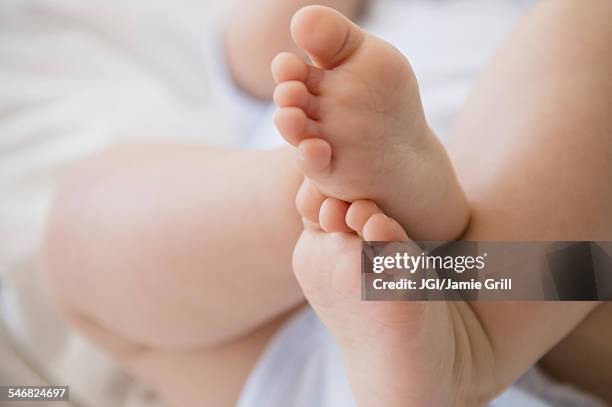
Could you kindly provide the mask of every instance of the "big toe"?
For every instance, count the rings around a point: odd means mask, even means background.
[[[291,33],[296,44],[306,52],[319,67],[327,69],[333,68],[352,55],[359,47],[366,35],[360,28],[340,13],[332,8],[321,6],[307,6],[297,11],[291,22]]]

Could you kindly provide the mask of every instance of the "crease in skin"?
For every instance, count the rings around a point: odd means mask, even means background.
[[[338,55],[343,51],[344,51],[347,46],[353,31],[349,28],[350,29],[347,29],[345,34],[344,39],[341,43],[338,49],[330,59],[334,61],[336,61],[336,67],[344,62],[344,58],[337,59]],[[346,58],[350,58],[353,54],[349,54]],[[333,69],[335,66],[330,67]]]
[[[469,216],[460,214],[468,211],[467,203],[450,165],[443,164],[449,158],[426,122],[418,93],[418,85],[409,63],[396,49],[383,41],[368,34],[336,12],[319,6],[312,6],[299,11],[291,22],[291,33],[295,42],[325,71],[321,83],[321,120],[316,123],[318,134],[305,134],[296,138],[294,134],[283,130],[288,128],[282,116],[277,123],[281,133],[294,146],[299,145],[301,138],[322,137],[332,148],[330,169],[320,173],[306,171],[312,181],[323,193],[348,201],[364,198],[376,199],[391,215],[400,215],[400,222],[415,238],[425,240],[445,240],[456,238],[465,228],[464,222]],[[307,149],[304,145],[303,166],[304,170],[320,168],[313,143],[309,143]],[[288,64],[289,58],[277,58],[274,68],[279,78],[285,61],[287,70],[296,69]],[[427,205],[411,205],[412,211],[403,210],[413,196],[419,196]],[[388,109],[396,105],[406,107],[406,111],[389,114]],[[437,167],[423,163],[427,158],[443,165]],[[436,199],[440,194],[440,190],[446,191],[446,200]],[[308,36],[309,30],[317,29],[317,36]],[[392,88],[391,84],[404,84],[403,89]],[[322,27],[323,24],[337,24],[338,28]],[[389,60],[384,64],[379,61],[385,57]],[[344,37],[340,38],[340,30],[344,30]],[[395,188],[409,184],[406,188]]]

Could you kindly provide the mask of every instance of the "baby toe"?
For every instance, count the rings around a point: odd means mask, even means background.
[[[367,241],[383,241],[387,242],[408,241],[409,239],[405,232],[398,222],[393,219],[388,217],[381,212],[378,212],[370,217],[365,223],[362,230],[363,239]]]
[[[373,215],[382,211],[374,201],[368,200],[358,200],[353,202],[349,208],[346,215],[346,224],[352,229],[362,236],[363,228],[367,220],[371,218]]]
[[[307,117],[306,113],[302,109],[295,107],[284,107],[277,110],[274,115],[274,121],[277,128],[286,141],[295,146],[299,144],[301,140],[308,136],[314,136],[318,135],[319,131],[318,127],[315,121]]]
[[[280,107],[296,107],[302,109],[309,118],[316,119],[318,116],[316,106],[316,97],[309,92],[306,86],[303,82],[293,80],[291,81],[281,82],[275,88],[273,96],[274,102]]]
[[[282,52],[275,56],[271,64],[271,70],[273,78],[277,84],[283,82],[294,80],[304,82],[308,79],[309,67],[305,61],[293,54],[286,52]]]
[[[319,214],[319,223],[322,229],[328,233],[351,232],[351,229],[346,225],[345,220],[346,213],[350,204],[347,202],[331,197],[324,200],[321,206]]]
[[[301,8],[294,16],[291,23],[291,31],[294,41],[321,67],[327,69],[335,67],[357,50],[363,41],[365,36],[361,29],[340,13],[332,8],[315,5]]]
[[[312,223],[318,224],[319,220],[319,213],[323,202],[327,197],[319,192],[319,190],[307,179],[304,180],[297,193],[296,198],[296,206],[298,211],[302,216],[305,219]]]
[[[330,144],[326,141],[320,138],[306,138],[298,144],[298,156],[300,165],[302,170],[306,176],[314,180],[316,180],[326,175],[330,168],[332,156],[332,150]]]

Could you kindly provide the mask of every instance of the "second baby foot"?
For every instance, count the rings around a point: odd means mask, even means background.
[[[485,405],[495,393],[492,348],[483,329],[470,306],[463,302],[375,301],[365,302],[360,300],[361,280],[361,240],[378,241],[404,241],[406,248],[413,248],[416,254],[421,250],[411,243],[405,232],[395,220],[386,216],[373,201],[358,200],[350,204],[321,194],[307,179],[302,185],[296,198],[298,209],[304,220],[305,228],[296,245],[293,255],[293,270],[307,300],[333,335],[340,347],[357,404],[361,406],[412,407],[472,407]]]
[[[276,125],[287,141],[297,147],[303,172],[322,193],[350,202],[360,199],[370,199],[375,201],[418,240],[448,240],[456,238],[464,229],[468,216],[467,205],[446,152],[430,129],[425,119],[414,74],[407,59],[391,45],[367,33],[335,10],[321,6],[309,6],[298,11],[292,20],[291,32],[295,42],[310,56],[315,65],[308,64],[296,56],[286,53],[279,54],[272,63],[272,72],[277,85],[274,98],[279,108],[275,116]]]

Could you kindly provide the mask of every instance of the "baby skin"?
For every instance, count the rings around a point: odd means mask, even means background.
[[[306,177],[297,195],[297,207],[304,220],[304,230],[294,250],[293,263],[294,271],[308,301],[334,335],[341,347],[356,400],[362,406],[423,406],[480,405],[494,394],[493,386],[484,385],[491,372],[491,353],[485,334],[471,308],[466,303],[420,302],[360,302],[360,259],[361,241],[409,241],[407,230],[414,239],[445,240],[458,238],[468,222],[468,207],[447,155],[426,123],[414,74],[405,58],[389,44],[368,34],[333,9],[317,6],[300,9],[292,20],[291,32],[295,42],[314,61],[311,66],[292,54],[279,54],[272,63],[272,70],[277,86],[273,96],[279,108],[275,117],[277,127],[288,142],[297,147],[300,165]],[[471,354],[470,346],[476,346],[479,355]]]
[[[312,183],[305,180],[296,199],[301,212],[305,217],[304,208],[319,208],[319,223],[304,220],[304,230],[296,245],[293,258],[294,272],[309,303],[332,333],[340,345],[355,398],[359,406],[480,406],[490,400],[498,389],[491,380],[493,371],[493,351],[486,334],[477,317],[466,302],[361,302],[360,297],[361,281],[360,277],[361,241],[410,241],[398,221],[386,216],[374,201],[358,200],[350,204],[319,193]],[[326,231],[322,230],[321,225],[326,225]],[[419,251],[415,244],[415,255]]]
[[[273,97],[279,108],[275,115],[275,122],[282,136],[298,150],[299,161],[302,171],[321,193],[348,202],[364,199],[374,200],[390,216],[394,217],[415,240],[451,240],[459,237],[467,224],[469,216],[468,206],[447,154],[426,122],[414,73],[405,57],[387,42],[366,33],[334,9],[311,5],[296,12],[291,24],[291,33],[295,42],[315,64],[308,64],[293,54],[281,53],[272,61],[272,73],[277,85]],[[318,222],[318,207],[302,207],[305,219]],[[325,231],[331,226],[324,222],[320,224]],[[348,205],[337,200],[338,205]]]

